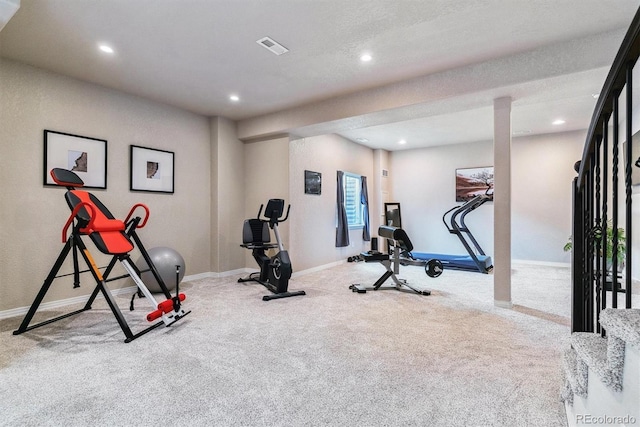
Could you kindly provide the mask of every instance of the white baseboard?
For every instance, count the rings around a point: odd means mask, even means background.
[[[216,277],[215,273],[209,272],[204,272],[206,273],[202,273],[191,275],[185,275],[182,280],[183,281],[185,282],[195,280],[203,279],[212,277]]]
[[[212,277],[220,278],[227,277],[240,274],[249,274],[254,272],[258,272],[260,270],[253,268],[240,268],[242,269],[238,269],[217,273],[211,273],[215,275]]]
[[[220,278],[232,276],[234,275],[252,273],[260,270],[249,268],[242,268],[223,272],[206,272],[192,275],[184,276],[183,281],[187,282],[188,281],[210,278]]]
[[[294,278],[308,274],[320,271],[340,265],[345,263],[346,261],[344,260],[340,260],[342,261],[338,261],[311,268],[297,272],[292,273],[292,278]]]
[[[513,305],[511,301],[504,301],[494,300],[494,306],[495,306],[499,308],[512,309],[513,307]]]
[[[513,261],[512,259],[512,264],[520,264],[531,265],[544,266],[555,267],[570,268],[571,264],[569,263],[553,262],[533,260],[518,260],[514,259]]]
[[[251,273],[259,270],[247,268],[233,270],[219,273],[215,272],[208,272],[184,276],[182,282],[207,278],[218,278],[231,276],[239,274]],[[85,303],[88,299],[90,295],[84,295],[76,297],[47,302],[39,305],[39,310],[49,310],[56,309],[70,305],[81,303]],[[0,312],[0,320],[18,316],[24,316],[28,311],[31,306],[27,306],[1,311]],[[137,288],[136,286],[127,287],[113,290],[111,290],[112,295],[127,294],[125,293],[133,294]],[[99,292],[97,299],[104,298]]]
[[[73,304],[84,303],[88,301],[90,295],[83,295],[81,296],[48,302],[40,304],[39,310],[47,310],[56,309]],[[31,306],[27,306],[8,310],[0,311],[0,320],[16,316],[24,316],[28,311]],[[113,295],[126,294],[132,294],[137,290],[137,286],[126,287],[110,291]],[[99,293],[96,299],[104,299],[103,293]]]

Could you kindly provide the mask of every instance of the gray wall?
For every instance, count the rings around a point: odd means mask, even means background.
[[[296,272],[336,263],[369,248],[369,243],[362,240],[361,229],[351,230],[351,247],[335,248],[336,170],[342,170],[368,176],[372,232],[375,237],[384,201],[399,201],[402,205],[403,224],[419,250],[458,253],[462,246],[445,231],[439,216],[454,204],[455,168],[490,165],[493,159],[491,142],[392,152],[370,149],[333,134],[293,140],[284,137],[244,144],[237,138],[236,123],[220,117],[208,118],[3,59],[0,63],[0,147],[2,190],[0,210],[0,311],[29,306],[61,248],[60,233],[69,211],[63,199],[64,189],[42,186],[43,130],[48,129],[108,140],[108,189],[94,191],[116,216],[123,218],[134,203],[144,202],[152,209],[149,224],[140,233],[147,247],[170,246],[181,252],[187,261],[187,274],[235,271],[256,266],[248,251],[240,248],[242,219],[255,216],[258,206],[271,198],[283,198],[292,204],[291,218],[281,229]],[[539,261],[568,262],[570,256],[561,250],[570,233],[572,164],[581,154],[585,132],[568,133],[517,139],[513,141],[513,258]],[[129,192],[129,144],[146,146],[176,152],[176,182],[174,195]],[[488,204],[469,217],[468,223],[489,254],[493,251],[492,208]],[[323,173],[322,195],[304,195],[304,169]],[[65,278],[57,283],[48,301],[79,296]],[[389,178],[381,177],[383,168],[390,171]],[[92,288],[89,284],[78,292],[85,294]],[[98,256],[98,264],[106,263],[107,257]]]
[[[289,137],[284,137],[258,142],[244,144],[244,157],[245,171],[244,182],[245,187],[244,198],[245,207],[243,218],[256,218],[261,204],[266,206],[269,199],[276,198],[284,199],[286,204],[292,204],[291,217],[297,214],[299,207],[291,202],[289,194]],[[289,249],[289,238],[290,220],[279,225],[279,229],[285,248]],[[245,265],[252,268],[258,268],[249,250],[245,250]],[[242,239],[240,232],[236,237],[237,244],[241,243]],[[241,226],[243,221],[239,221]]]
[[[322,136],[305,138],[292,141],[290,147],[290,195],[292,207],[292,216],[290,226],[290,254],[295,271],[303,270],[345,260],[349,256],[359,254],[362,250],[369,250],[369,243],[362,240],[362,228],[349,231],[351,246],[343,248],[335,248],[336,212],[336,174],[338,169],[368,177],[368,182],[372,184],[373,164],[373,150],[349,141],[337,135],[324,135]],[[322,173],[322,188],[321,195],[309,195],[304,193],[304,169]],[[369,197],[371,206],[379,202],[369,186]]]
[[[241,241],[242,221],[244,214],[245,199],[244,160],[244,145],[236,136],[235,123],[227,119],[216,117],[211,119],[211,199],[212,203],[211,228],[210,238],[212,243],[210,271],[217,272],[233,271],[244,267],[244,250],[238,245]],[[198,181],[192,181],[191,185],[198,186]]]
[[[1,194],[0,219],[0,311],[30,305],[62,247],[61,230],[70,213],[64,198],[64,188],[43,187],[43,130],[47,129],[108,140],[108,190],[95,190],[96,194],[116,217],[124,218],[133,204],[140,202],[147,204],[151,212],[149,223],[139,233],[147,247],[168,246],[177,249],[187,261],[187,275],[210,271],[211,230],[209,225],[210,209],[210,136],[208,119],[177,109],[10,61],[0,60],[0,158],[2,162],[0,169]],[[129,144],[156,148],[175,152],[175,195],[129,192]],[[92,279],[87,275],[80,290],[73,290],[69,280],[61,279],[57,281],[47,300],[70,298],[90,292]],[[99,265],[104,265],[105,259],[97,250],[92,250]]]

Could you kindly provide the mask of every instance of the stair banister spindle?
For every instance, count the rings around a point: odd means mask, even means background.
[[[626,244],[625,288],[626,292],[625,297],[625,305],[627,309],[631,308],[632,282],[632,246],[631,242],[632,234],[632,165],[634,161],[633,157],[632,130],[632,103],[633,93],[632,89],[633,73],[633,63],[629,62],[626,68],[626,142],[625,170],[626,210],[625,226]]]
[[[607,117],[602,126],[602,130],[603,134],[602,139],[602,165],[603,169],[602,174],[603,187],[602,212],[602,221],[604,232],[602,242],[602,254],[607,254],[607,245],[608,239],[606,238],[608,218],[608,199],[609,195],[608,190],[608,170],[609,154],[608,133],[609,121]],[[607,278],[607,263],[606,256],[601,256],[601,270],[603,287],[601,291],[602,297],[601,306],[601,310],[604,310],[607,306],[606,280]]]
[[[597,298],[597,288],[594,286],[597,280],[596,272],[597,256],[598,225],[596,220],[597,214],[596,194],[597,180],[596,170],[597,166],[597,144],[591,157],[588,206],[588,211],[590,228],[589,237],[588,268],[589,292],[590,299],[589,304],[589,315],[592,320],[593,325],[592,332],[597,326],[597,320],[599,313],[599,308],[596,302]]]
[[[601,145],[599,139],[596,143],[595,156],[594,155],[595,165],[595,226],[599,234],[595,240],[595,253],[597,254],[601,254],[602,238],[601,209],[601,157],[600,153]],[[596,302],[595,306],[596,314],[596,332],[601,333],[599,321],[602,289],[601,273],[600,268],[601,264],[598,258],[596,254],[595,260],[595,294]]]
[[[582,246],[584,229],[582,213],[583,212],[583,192],[581,191],[578,176],[573,181],[573,192],[572,190],[574,216],[572,232],[573,247],[572,254],[572,307],[571,328],[572,332],[584,331],[586,326],[584,292],[584,276],[583,272],[584,266],[583,260],[584,256],[584,251]]]
[[[619,241],[618,230],[618,176],[619,172],[618,168],[619,154],[619,113],[618,102],[620,92],[616,92],[613,101],[613,121],[612,126],[613,132],[612,145],[613,149],[612,184],[612,257],[611,263],[612,305],[613,308],[617,308],[617,290],[618,286],[617,275],[618,239]]]

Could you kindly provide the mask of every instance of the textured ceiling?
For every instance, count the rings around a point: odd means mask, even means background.
[[[628,25],[640,4],[640,0],[490,0],[457,2],[449,0],[211,0],[22,0],[20,8],[0,33],[0,56],[210,116],[221,116],[248,123],[264,115],[278,117],[279,112],[330,105],[333,100],[357,95],[369,100],[378,89],[415,81],[415,91],[425,90],[424,96],[412,105],[341,115],[337,120],[309,122],[280,130],[303,136],[332,131],[354,140],[365,137],[371,147],[394,149],[492,139],[492,99],[500,95],[513,97],[513,131],[532,134],[586,128],[596,102],[590,94],[598,92]],[[426,93],[430,76],[444,76],[454,82],[439,98]],[[255,42],[268,35],[290,49],[278,57]],[[109,43],[116,52],[107,56],[96,48],[100,42]],[[566,127],[552,127],[549,122],[560,116],[568,121]],[[374,60],[364,64],[358,60],[363,51],[371,53]],[[238,93],[240,101],[232,104],[229,94]],[[407,139],[407,146],[396,146],[399,138]]]

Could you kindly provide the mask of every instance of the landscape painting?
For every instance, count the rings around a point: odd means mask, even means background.
[[[494,168],[492,167],[480,167],[476,168],[472,168],[456,169],[456,202],[465,202],[478,195],[485,194],[489,195],[491,200],[493,200]]]

